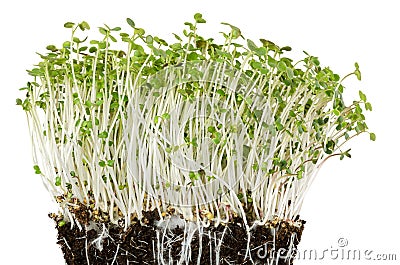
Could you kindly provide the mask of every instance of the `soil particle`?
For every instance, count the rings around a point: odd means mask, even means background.
[[[70,223],[60,226],[56,224],[58,232],[57,242],[60,246],[67,264],[71,265],[152,264],[160,264],[159,259],[160,255],[165,258],[172,257],[175,265],[181,256],[183,239],[186,235],[183,229],[178,227],[170,229],[166,234],[154,224],[159,218],[158,212],[144,212],[142,222],[137,220],[126,230],[119,226],[105,222],[101,223],[88,220],[88,216],[78,213],[79,218],[86,223],[81,231],[76,225],[72,228]],[[189,264],[197,264],[198,259],[203,265],[214,264],[217,254],[215,250],[219,248],[218,257],[221,265],[234,264],[271,264],[266,261],[280,249],[288,250],[289,245],[295,250],[301,238],[305,221],[299,220],[295,225],[292,221],[275,220],[263,226],[257,226],[251,230],[249,244],[252,260],[250,260],[246,252],[248,241],[248,236],[245,227],[240,218],[235,218],[231,223],[203,228],[202,233],[196,230],[190,243],[191,255]],[[293,256],[289,260],[279,259],[278,265],[293,264]],[[167,238],[163,241],[164,251],[160,253],[160,242],[156,238],[161,238],[164,234]]]

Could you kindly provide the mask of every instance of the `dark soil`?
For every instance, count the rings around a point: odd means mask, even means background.
[[[161,239],[164,231],[154,225],[154,221],[158,219],[158,213],[145,211],[144,216],[146,225],[142,225],[137,218],[125,232],[122,227],[105,222],[87,222],[82,231],[75,225],[72,229],[69,223],[61,226],[56,225],[58,232],[58,241],[68,265],[93,265],[160,264],[156,257],[168,258],[170,254],[175,262],[168,264],[176,264],[181,255],[182,245],[183,229],[177,227],[170,230],[167,236],[171,239],[164,242],[164,253],[160,254],[157,247],[157,233]],[[215,264],[216,253],[215,252],[216,246],[220,244],[219,258],[220,264],[276,264],[281,265],[293,263],[293,255],[288,261],[281,257],[278,263],[271,263],[271,257],[278,255],[279,249],[284,249],[281,255],[287,253],[291,241],[293,243],[289,251],[295,251],[300,240],[304,226],[305,221],[298,221],[296,226],[293,222],[274,220],[264,226],[258,226],[251,231],[250,245],[252,262],[246,253],[248,235],[240,218],[236,218],[230,223],[216,227],[212,226],[203,229],[201,235],[196,231],[190,244],[192,255],[188,264],[197,264],[200,249],[201,251],[200,264]],[[86,216],[79,216],[86,220]],[[102,237],[99,236],[105,231]]]

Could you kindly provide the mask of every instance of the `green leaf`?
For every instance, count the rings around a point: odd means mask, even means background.
[[[284,126],[278,121],[275,122],[276,128],[278,131],[283,130]]]
[[[45,49],[52,51],[53,52],[57,51],[57,49],[55,45],[49,45],[45,47],[47,48]]]
[[[117,40],[114,36],[110,35],[108,36],[113,42],[117,42]]]
[[[162,118],[166,120],[169,119],[170,119],[170,114],[169,113],[165,113],[161,115]]]
[[[135,34],[137,34],[139,36],[143,36],[145,34],[145,30],[142,28],[135,28],[134,33]]]
[[[195,26],[191,23],[190,22],[186,22],[183,24],[189,26],[190,30],[193,31],[195,30]],[[190,36],[188,35],[184,34],[186,35],[184,36]],[[185,34],[185,31],[184,32]]]
[[[23,101],[19,98],[17,98],[16,101],[16,105],[22,105]]]
[[[78,38],[77,37],[73,37],[73,42],[78,43],[78,44],[83,42]]]
[[[248,157],[251,150],[251,147],[246,145],[243,145],[243,157],[247,160]]]
[[[215,144],[219,144],[221,141],[221,136],[217,136],[216,138],[212,139],[212,140]]]
[[[220,24],[226,25],[230,27],[231,27],[231,31],[232,39],[236,39],[240,37],[241,35],[241,30],[237,27],[225,22],[223,22]]]
[[[261,74],[266,75],[268,74],[269,70],[266,68],[262,68],[260,69],[259,69]]]
[[[197,12],[194,16],[194,18],[197,24],[198,23],[206,23],[206,19],[205,21],[202,17],[202,14],[198,13]]]
[[[168,43],[166,41],[155,36],[154,38],[154,42],[155,41],[159,44],[164,46],[168,46]]]
[[[103,35],[107,35],[108,34],[108,30],[102,27],[99,27],[99,32]]]
[[[172,50],[177,51],[181,49],[182,49],[182,47],[181,43],[173,43],[175,44],[171,44],[170,46]]]
[[[251,61],[250,65],[251,65],[252,68],[257,69],[262,69],[262,64],[260,62],[256,61]]]
[[[199,179],[199,175],[197,173],[193,172],[189,172],[189,178],[193,181],[194,180],[198,180]]]
[[[65,28],[70,28],[74,27],[75,23],[71,22],[66,22],[64,25]]]
[[[280,49],[282,51],[291,51],[292,49],[292,48],[288,46],[285,46]]]
[[[351,154],[350,153],[351,149],[346,150],[343,154],[345,156],[349,158],[351,158]]]
[[[268,57],[268,61],[267,62],[270,67],[276,67],[277,63],[275,59],[269,56]]]
[[[106,131],[104,131],[99,134],[99,138],[103,138],[103,139],[108,137],[108,132]]]
[[[248,39],[247,41],[247,45],[250,50],[254,52],[256,52],[258,48],[254,42],[252,40]]]
[[[278,70],[283,72],[286,71],[287,68],[285,63],[283,61],[279,61],[277,66]]]
[[[61,227],[65,225],[67,223],[63,220],[62,220],[58,222],[58,227]]]
[[[319,66],[320,64],[320,62],[317,57],[312,57],[311,62],[312,60],[312,62],[315,66]]]
[[[376,141],[376,137],[375,133],[370,133],[370,140],[372,141]]]
[[[65,41],[63,44],[63,48],[70,48],[71,44],[71,42],[69,41]]]
[[[207,176],[207,180],[210,181],[216,179],[214,176]]]
[[[38,165],[34,165],[33,168],[35,172],[35,174],[41,174],[41,171]]]
[[[91,29],[90,28],[89,24],[85,21],[84,21],[80,23],[79,26],[82,31],[87,30]]]
[[[303,178],[303,171],[298,171],[297,174],[297,179],[299,179],[299,180]]]
[[[268,49],[272,50],[279,51],[279,47],[274,43],[268,40],[264,39],[260,39],[260,40],[264,47],[266,47]]]
[[[115,161],[113,160],[108,160],[107,162],[107,166],[112,167],[114,166]]]
[[[335,110],[334,108],[333,113],[335,116],[339,116],[340,115],[340,111],[336,109]]]
[[[360,79],[361,81],[361,72],[360,72],[358,63],[356,61],[355,65],[356,71],[355,69],[354,73],[359,81]]]
[[[289,79],[293,79],[294,77],[294,73],[292,69],[288,67],[287,69],[286,67],[286,72],[288,76]]]
[[[219,89],[215,92],[218,94],[223,97],[224,96],[226,96],[226,94],[224,90],[220,89]]]
[[[187,60],[190,61],[197,60],[198,58],[198,54],[195,52],[191,52],[191,53],[187,55]]]
[[[367,102],[365,104],[365,109],[369,111],[372,111],[372,107],[371,103]]]
[[[133,28],[135,28],[135,24],[133,20],[129,18],[126,19],[126,20],[129,25]]]
[[[205,48],[207,46],[207,42],[203,40],[197,40],[196,43],[196,47],[199,48]]]
[[[55,181],[55,185],[57,186],[61,186],[61,177],[59,176],[57,176]]]
[[[98,42],[98,47],[101,49],[105,49],[107,47],[107,43],[104,41],[100,41],[102,42]]]
[[[102,161],[98,161],[100,162],[98,163],[100,167],[105,167],[106,165],[105,161],[101,160]]]
[[[261,57],[261,56],[265,56],[267,53],[267,49],[265,47],[261,47],[256,50],[256,54]]]
[[[88,99],[84,104],[85,106],[89,108],[93,106],[92,101],[91,103]]]
[[[177,40],[181,42],[183,41],[181,37],[178,35],[174,33],[172,33]]]
[[[146,36],[146,43],[150,45],[153,44],[153,37],[151,35],[147,35],[149,36]]]
[[[360,99],[364,102],[366,102],[367,99],[365,94],[360,90],[359,93]]]

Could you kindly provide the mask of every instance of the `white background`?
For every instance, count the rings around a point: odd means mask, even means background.
[[[377,253],[396,253],[398,262],[320,260],[316,261],[300,261],[296,264],[399,264],[400,256],[399,202],[400,174],[398,167],[399,133],[398,103],[400,94],[400,77],[398,65],[400,61],[400,10],[395,1],[384,0],[376,1],[269,1],[145,1],[49,1],[43,0],[29,1],[16,0],[3,2],[0,8],[0,70],[1,108],[0,139],[1,143],[0,176],[0,264],[64,264],[61,252],[56,244],[56,233],[47,214],[55,208],[40,180],[33,172],[30,154],[30,145],[24,113],[15,104],[15,98],[24,96],[17,88],[23,87],[29,79],[25,71],[39,60],[35,53],[42,51],[47,44],[59,44],[69,37],[69,32],[62,27],[64,22],[86,20],[94,28],[105,23],[111,26],[125,26],[125,18],[130,17],[150,34],[172,40],[170,32],[181,33],[184,21],[191,21],[194,13],[201,12],[207,21],[201,30],[209,36],[217,36],[219,31],[226,30],[219,22],[228,22],[239,27],[246,38],[266,38],[281,46],[290,45],[293,49],[293,57],[299,56],[303,50],[319,57],[320,61],[342,76],[354,70],[354,61],[359,62],[363,77],[362,83],[353,79],[346,82],[349,95],[356,95],[359,89],[363,90],[373,105],[374,111],[366,116],[371,130],[377,134],[377,142],[369,142],[367,134],[353,141],[351,145],[353,158],[342,161],[333,159],[323,168],[307,196],[301,215],[307,222],[301,245],[302,249],[330,250],[337,248],[337,240],[342,237],[348,239],[350,249],[370,249]]]

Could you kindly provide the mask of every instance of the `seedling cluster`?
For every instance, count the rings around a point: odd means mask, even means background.
[[[223,33],[224,43],[197,34],[197,26],[206,22],[201,14],[195,14],[193,23],[187,21],[182,35],[174,34],[175,42],[168,44],[165,40],[148,34],[131,20],[127,19],[130,30],[126,33],[119,27],[98,27],[102,39],[90,40],[84,34],[91,28],[87,22],[75,23],[68,22],[63,26],[71,31],[70,39],[61,45],[48,45],[46,54],[40,54],[41,61],[28,73],[35,78],[23,88],[27,98],[17,100],[27,115],[33,146],[34,172],[41,176],[46,187],[59,204],[62,214],[61,226],[68,221],[81,227],[88,219],[116,224],[122,221],[126,230],[134,219],[143,220],[143,211],[157,211],[161,221],[176,213],[189,222],[204,226],[231,222],[234,217],[242,218],[248,229],[253,225],[262,225],[274,219],[295,220],[300,211],[304,197],[319,168],[331,156],[350,157],[350,150],[344,148],[349,139],[369,131],[365,121],[364,110],[373,110],[364,93],[359,92],[360,98],[346,105],[343,96],[344,90],[343,81],[350,76],[362,79],[357,62],[353,72],[342,78],[328,67],[323,67],[317,57],[305,53],[304,59],[295,62],[285,55],[292,49],[287,46],[281,47],[265,39],[259,41],[247,40],[236,26],[223,22],[229,31]],[[89,215],[78,219],[76,212],[85,209]],[[375,141],[375,135],[370,132],[370,138]]]

